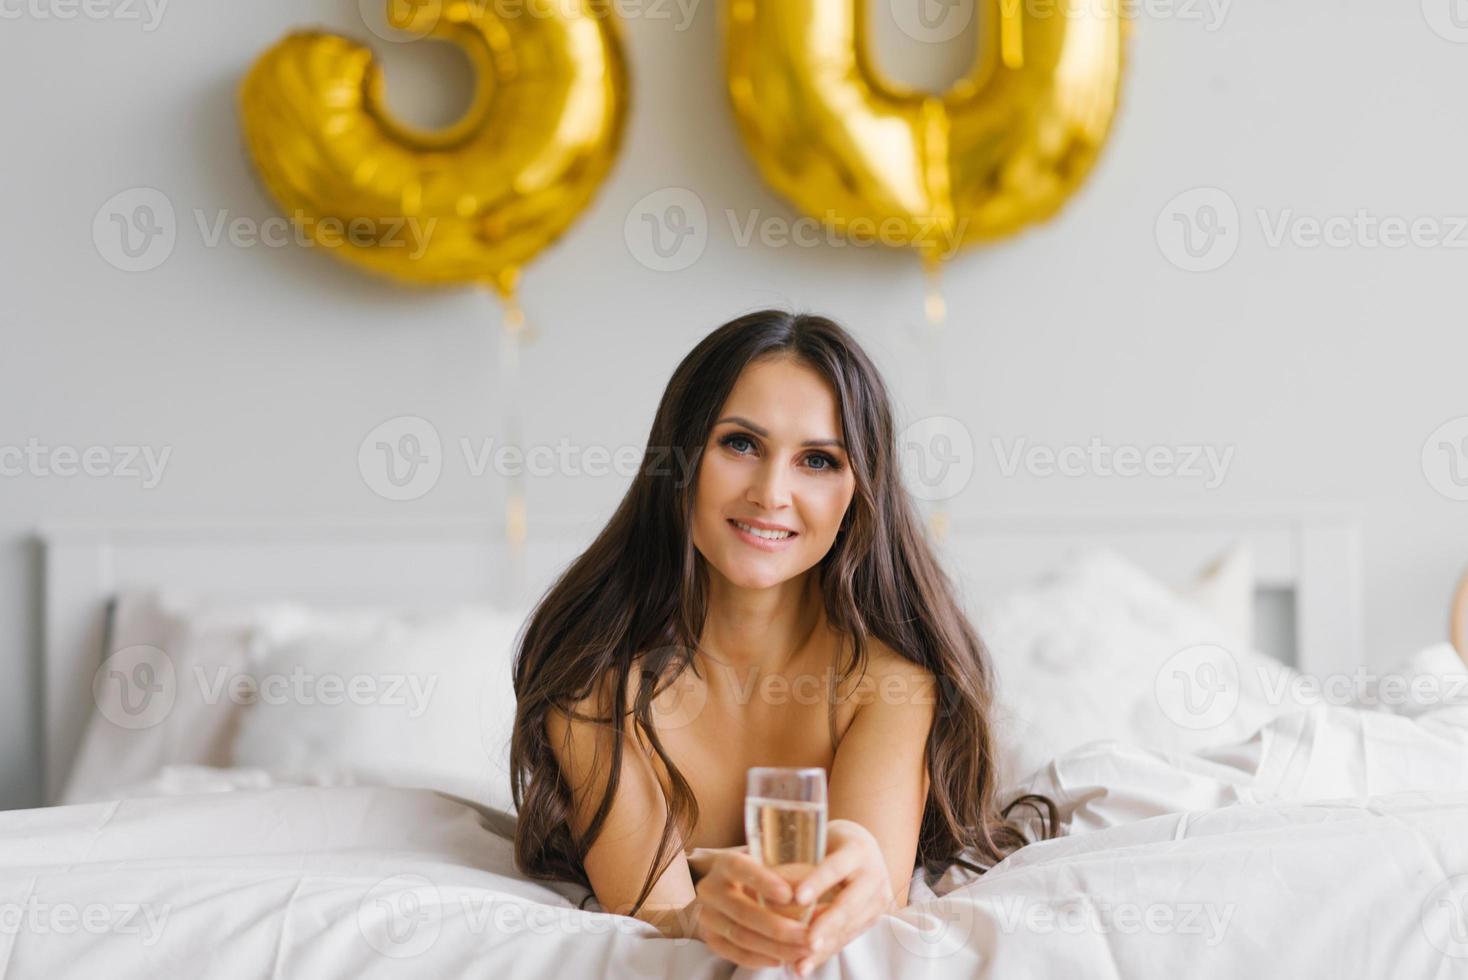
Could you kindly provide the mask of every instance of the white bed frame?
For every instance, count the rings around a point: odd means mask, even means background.
[[[102,660],[107,609],[115,596],[127,590],[156,589],[177,596],[260,600],[293,599],[331,604],[490,601],[523,606],[531,602],[597,533],[601,522],[540,524],[518,557],[509,551],[496,522],[476,519],[367,526],[51,526],[41,531],[44,554],[44,791],[47,802],[57,800],[91,712],[91,678]],[[957,521],[939,543],[966,596],[993,595],[1032,580],[1073,551],[1090,547],[1112,547],[1166,581],[1183,582],[1232,544],[1245,541],[1252,549],[1259,589],[1289,592],[1295,605],[1294,661],[1301,670],[1318,674],[1350,670],[1362,662],[1359,517],[1349,510],[1312,508],[1305,510],[1239,512],[1221,516],[1149,514],[1131,517],[1013,516]]]

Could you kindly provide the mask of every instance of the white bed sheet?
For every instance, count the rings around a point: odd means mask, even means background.
[[[881,920],[815,975],[825,977],[1015,977],[1468,976],[1468,707],[1441,707],[1411,716],[1319,705],[1281,716],[1244,742],[1190,757],[1103,741],[1069,752],[1035,775],[1033,783],[1060,803],[1068,836],[1022,849],[977,880],[951,871],[931,883],[917,879],[910,906]],[[515,977],[774,977],[774,971],[737,970],[696,941],[667,940],[637,920],[576,909],[584,889],[524,881],[514,870],[504,815],[432,790],[366,786],[280,786],[264,771],[172,769],[114,801],[0,813],[0,977],[485,975]]]

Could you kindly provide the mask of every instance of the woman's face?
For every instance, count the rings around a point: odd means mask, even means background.
[[[816,565],[830,549],[854,493],[855,482],[845,448],[836,397],[819,374],[787,357],[754,361],[743,370],[715,421],[702,456],[696,484],[693,529],[694,545],[708,562],[733,584],[744,588],[767,588],[788,580]],[[793,533],[774,540],[749,533],[740,523],[758,529],[779,528]]]

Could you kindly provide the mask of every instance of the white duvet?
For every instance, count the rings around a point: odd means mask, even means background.
[[[911,904],[853,941],[815,976],[887,977],[1468,977],[1468,707],[1442,707],[1413,716],[1318,705],[1278,717],[1246,741],[1197,756],[1171,756],[1114,742],[1093,743],[1056,759],[1031,781],[1060,804],[1068,835],[1023,849],[978,879],[951,872],[932,882],[915,879]],[[166,771],[141,798],[0,813],[0,975],[7,977],[354,977],[379,975],[525,977],[747,977],[696,941],[670,941],[636,920],[576,908],[582,889],[527,882],[514,872],[504,815],[432,790],[362,786],[280,786],[257,771]]]

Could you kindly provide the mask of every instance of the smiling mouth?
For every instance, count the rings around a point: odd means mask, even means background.
[[[779,532],[759,529],[729,518],[728,523],[743,537],[752,543],[770,546],[776,546],[787,543],[798,536],[798,532],[789,531]]]

